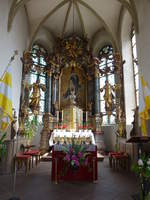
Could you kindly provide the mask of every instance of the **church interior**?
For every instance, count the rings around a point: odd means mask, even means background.
[[[36,200],[62,199],[97,200],[150,200],[150,86],[149,56],[150,48],[150,28],[149,24],[150,16],[150,0],[144,0],[14,0],[0,0],[0,49],[1,53],[0,66],[0,200],[25,200],[29,199]]]

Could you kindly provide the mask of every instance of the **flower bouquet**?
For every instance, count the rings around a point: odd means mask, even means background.
[[[63,150],[65,154],[64,159],[65,163],[66,161],[65,169],[65,173],[69,167],[70,168],[74,170],[74,171],[79,170],[77,169],[81,166],[85,167],[83,166],[88,166],[88,156],[90,153],[86,151],[86,147],[82,145],[76,144],[72,140],[72,145],[68,146],[63,146]]]
[[[141,200],[150,200],[150,157],[145,155],[144,153],[140,158],[136,164],[133,164],[132,169],[138,176],[139,179],[140,189],[141,192],[140,193]]]

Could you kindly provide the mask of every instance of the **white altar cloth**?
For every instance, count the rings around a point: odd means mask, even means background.
[[[53,145],[53,141],[55,137],[66,138],[64,137],[68,138],[66,137],[71,138],[77,138],[81,137],[79,138],[85,138],[83,137],[87,138],[91,138],[92,144],[96,145],[95,144],[95,141],[93,132],[90,130],[79,130],[78,132],[72,131],[66,131],[65,129],[61,130],[63,129],[55,129],[52,133],[49,141],[49,145],[51,146]]]

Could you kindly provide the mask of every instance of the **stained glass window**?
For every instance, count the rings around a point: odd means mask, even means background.
[[[114,68],[113,63],[113,49],[111,45],[106,45],[100,50],[99,54],[100,62],[99,69],[104,72],[100,77],[100,89],[104,87],[105,85],[105,81],[108,81],[109,84],[113,86],[115,85],[115,75],[111,72],[113,69]],[[108,116],[106,112],[104,96],[105,91],[103,89],[103,92],[100,92],[100,111],[102,112],[103,116],[103,124],[114,124],[115,122],[115,112],[111,114],[113,115]],[[115,103],[115,100],[114,101]]]
[[[32,50],[32,54],[33,66],[35,66],[35,70],[32,70],[30,74],[30,84],[32,84],[36,82],[38,79],[40,82],[40,83],[45,85],[46,83],[46,77],[45,73],[40,72],[40,70],[37,70],[36,66],[37,67],[40,69],[44,68],[47,64],[45,58],[45,57],[47,53],[47,52],[42,46],[35,44],[34,46],[33,44]],[[44,93],[41,89],[40,94],[41,94],[40,103],[40,115],[38,117],[38,121],[42,121],[42,116],[45,111],[45,91]]]

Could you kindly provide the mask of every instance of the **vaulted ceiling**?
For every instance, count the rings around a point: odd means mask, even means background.
[[[19,9],[24,6],[26,11],[26,14],[29,26],[30,34],[30,42],[29,46],[30,48],[34,40],[40,29],[44,27],[51,35],[55,37],[60,36],[66,36],[75,33],[81,36],[86,36],[90,39],[94,39],[93,38],[97,32],[103,29],[108,33],[111,39],[112,43],[116,44],[118,36],[118,31],[120,23],[121,12],[125,9],[130,13],[133,22],[137,31],[138,31],[138,23],[136,10],[136,6],[133,0],[41,0],[13,0],[9,15],[8,22],[8,30],[10,30],[14,17]]]

